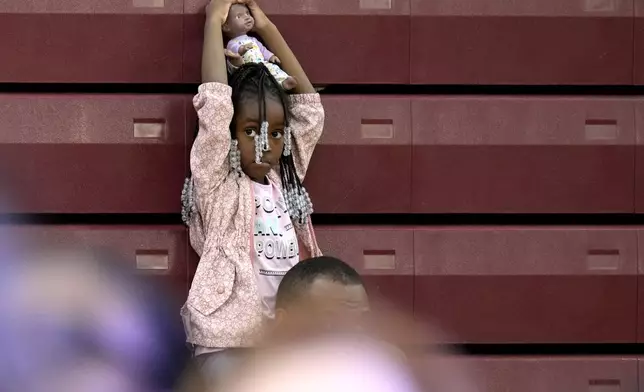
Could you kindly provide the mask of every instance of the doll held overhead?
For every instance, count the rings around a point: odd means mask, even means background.
[[[244,4],[233,4],[223,27],[223,31],[229,39],[227,49],[233,53],[239,55],[244,63],[262,63],[267,67],[271,74],[286,91],[291,90],[297,86],[297,82],[295,78],[289,75],[280,68],[280,59],[271,52],[257,39],[247,34],[254,28],[255,21],[248,7]]]

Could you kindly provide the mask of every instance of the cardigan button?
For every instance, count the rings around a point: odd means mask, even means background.
[[[223,287],[219,287],[217,290],[218,295],[219,294],[223,294],[225,290],[224,289]]]

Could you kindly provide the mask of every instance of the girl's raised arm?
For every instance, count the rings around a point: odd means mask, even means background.
[[[232,90],[227,84],[227,71],[222,34],[222,26],[226,19],[231,5],[239,0],[212,0],[207,8],[202,64],[202,81],[197,94],[192,101],[197,112],[199,121],[199,129],[191,151],[190,162],[197,206],[202,215],[208,215],[212,191],[217,188],[226,177],[229,171],[228,153],[230,148],[231,138],[229,127],[233,117],[233,107],[231,98]]]
[[[226,20],[229,11],[232,4],[242,2],[239,0],[211,0],[206,9],[206,22],[204,32],[204,40],[202,58],[202,83],[216,82],[224,84],[227,84],[227,75],[226,60],[224,52],[222,27]]]

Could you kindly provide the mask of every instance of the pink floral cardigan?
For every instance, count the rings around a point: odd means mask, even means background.
[[[199,131],[191,152],[191,167],[194,186],[193,193],[197,208],[190,221],[190,240],[193,247],[201,257],[187,300],[181,311],[188,342],[199,346],[215,348],[240,347],[252,345],[262,321],[260,301],[251,256],[253,238],[254,200],[251,181],[247,176],[239,177],[230,173],[228,155],[231,138],[229,128],[233,115],[230,86],[218,83],[201,84],[193,102],[199,116]],[[291,113],[290,126],[293,133],[293,156],[299,178],[303,179],[314,149],[323,131],[324,112],[319,93],[290,95]],[[321,256],[310,221],[305,226],[296,228],[302,254]],[[281,187],[280,175],[273,170],[269,176],[274,183]]]

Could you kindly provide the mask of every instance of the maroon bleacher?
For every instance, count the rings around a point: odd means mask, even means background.
[[[476,343],[585,343],[636,342],[638,258],[637,232],[630,229],[477,227],[473,228],[419,228],[414,232],[415,297],[415,315],[433,319],[463,342]]]
[[[316,83],[393,84],[593,84],[604,85],[641,83],[642,42],[641,2],[606,0],[527,2],[500,2],[403,0],[281,0],[263,2],[264,8],[279,27]],[[11,0],[0,3],[0,59],[0,82],[58,82],[157,83],[198,82],[205,0],[146,0],[31,2]]]
[[[262,7],[280,29],[290,46],[299,58],[310,77],[316,83],[328,84],[333,83],[389,83],[406,84],[410,81],[409,0],[272,0],[261,2]],[[184,81],[195,82],[199,81],[203,22],[202,11],[208,0],[185,0],[185,36]]]
[[[413,153],[412,173],[412,208],[413,212],[454,213],[552,213],[633,212],[634,208],[635,126],[633,100],[617,98],[579,97],[434,96],[415,98],[412,102]]]
[[[475,0],[411,0],[411,83],[419,84],[578,84],[612,85],[633,84],[633,1],[599,0],[533,0],[529,1]]]
[[[30,246],[30,249],[70,249],[106,250],[112,252],[121,257],[124,262],[128,262],[142,274],[164,284],[169,289],[175,291],[181,296],[187,295],[189,285],[188,276],[188,266],[186,262],[189,249],[187,233],[183,226],[109,226],[101,225],[79,226],[48,226],[30,225],[26,226],[13,227],[12,232],[16,238]]]
[[[325,133],[312,161],[306,184],[311,192],[318,213],[342,213],[563,212],[633,212],[644,191],[641,160],[634,159],[641,143],[644,107],[641,100],[622,98],[434,97],[422,96],[411,98],[378,96],[324,96],[327,118]],[[23,212],[152,212],[167,213],[180,211],[177,196],[186,172],[187,152],[193,136],[195,117],[189,96],[129,95],[6,95],[0,95],[3,120],[0,124],[0,143],[5,169],[16,178],[17,191],[26,198]]]
[[[635,212],[639,213],[644,212],[644,101],[640,98],[634,101],[635,113],[636,135],[636,148],[635,171]]]
[[[401,97],[381,96],[330,96],[324,95],[323,99],[326,115],[325,130],[313,157],[305,184],[313,198],[315,210],[321,213],[407,213],[411,211],[411,190],[412,136],[410,110],[410,99]]]
[[[634,52],[634,84],[639,85],[644,85],[644,7],[644,2],[640,0],[634,0],[635,5],[634,14],[635,15],[634,22],[634,46],[633,44]]]
[[[182,82],[183,0],[82,0],[39,1],[3,0],[0,5],[0,82],[32,82],[139,83]]]
[[[383,298],[407,310],[413,310],[418,318],[432,320],[458,342],[479,343],[613,343],[637,341],[637,330],[643,330],[642,314],[638,328],[638,264],[637,231],[623,228],[598,229],[578,228],[430,228],[352,227],[317,226],[316,233],[320,246],[325,253],[347,260],[363,274],[368,288],[376,301]],[[185,294],[196,263],[188,261],[192,253],[189,249],[186,230],[180,226],[26,226],[13,229],[29,238],[58,246],[87,246],[97,245],[115,250],[145,273],[161,278]]]
[[[638,319],[637,342],[644,342],[644,307],[640,305],[644,303],[644,229],[637,230],[638,252],[638,307],[637,305],[638,313]]]
[[[625,343],[637,341],[638,329],[644,331],[643,316],[638,307],[638,295],[644,292],[638,285],[639,275],[644,268],[638,245],[644,236],[636,229],[616,227],[604,228],[574,227],[523,227],[415,228],[316,226],[316,233],[323,252],[347,260],[364,275],[369,289],[374,293],[401,306],[411,305],[417,318],[431,320],[444,329],[452,341],[463,343]]]
[[[176,213],[180,211],[179,197],[187,169],[186,110],[191,101],[184,96],[142,95],[17,95],[5,94],[0,96],[0,173],[8,175],[14,193],[21,196],[19,213]]]
[[[641,102],[628,98],[570,97],[476,97],[420,96],[411,98],[378,96],[327,96],[323,99],[328,114],[325,132],[312,161],[306,184],[314,198],[316,211],[324,213],[460,213],[611,212],[626,213],[634,211],[635,143],[643,123]]]
[[[637,391],[641,382],[638,374],[638,359],[633,357],[623,357],[601,356],[599,357],[478,357],[464,361],[481,391],[494,392],[613,392],[621,391]],[[643,369],[641,360],[639,362],[639,368]]]

